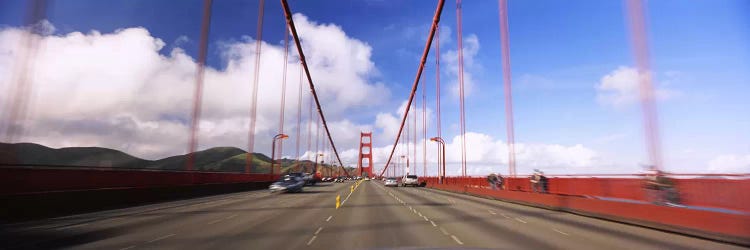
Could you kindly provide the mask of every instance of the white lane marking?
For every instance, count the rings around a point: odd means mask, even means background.
[[[170,234],[168,235],[162,236],[158,238],[148,241],[148,243],[152,243],[158,241],[169,238],[170,237],[177,235],[175,234]]]
[[[322,231],[323,227],[319,227],[314,234],[315,235],[319,234],[320,231]]]
[[[500,214],[506,218],[510,219],[511,217],[505,214]]]
[[[422,216],[421,212],[416,213],[421,217],[423,217],[423,214]]]
[[[409,206],[409,210],[412,211],[413,211],[413,210],[412,206]]]
[[[425,216],[423,217],[425,221],[429,221],[429,218]]]
[[[318,236],[313,236],[307,243],[308,246],[311,245],[316,238]]]
[[[449,235],[449,233],[442,227],[439,228],[441,232],[445,235]]]
[[[80,224],[72,225],[58,228],[55,230],[63,230],[79,227],[86,226],[90,224],[88,223],[84,223]]]
[[[430,221],[430,222],[433,226],[434,227],[438,226],[433,222],[435,221]]]
[[[553,230],[559,233],[564,235],[568,236],[570,235],[557,229],[553,228]]]
[[[326,220],[326,222],[330,221],[332,218],[332,216],[329,216]]]
[[[121,250],[126,250],[131,249],[137,246],[134,245],[129,246],[124,248],[119,249]]]
[[[225,218],[226,219],[231,219],[239,215],[235,214],[232,214],[234,215],[231,215]]]
[[[527,223],[527,222],[519,218],[515,218],[516,220],[523,223]]]
[[[212,225],[222,221],[224,219],[219,219],[212,221],[206,224],[211,225]]]
[[[455,235],[451,235],[451,238],[459,244],[462,245],[465,244],[459,240]]]
[[[494,211],[490,210],[488,210],[489,213],[493,215],[497,215],[496,214]]]

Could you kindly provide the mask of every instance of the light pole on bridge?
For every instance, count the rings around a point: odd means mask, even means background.
[[[281,133],[283,134],[277,134],[277,135],[273,137],[272,146],[271,164],[270,169],[270,174],[273,175],[274,173],[275,155],[275,145],[277,140],[283,139],[287,139],[289,136],[285,134]]]
[[[441,172],[440,169],[438,169],[439,175],[439,183],[442,184],[443,184],[445,177],[445,144],[444,140],[440,137],[433,137],[429,140],[437,142],[442,146],[442,173],[439,172]],[[438,166],[438,168],[440,168],[441,166]]]

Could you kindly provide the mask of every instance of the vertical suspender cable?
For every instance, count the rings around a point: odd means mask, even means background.
[[[416,174],[417,164],[417,134],[417,115],[418,117],[417,108],[417,102],[415,101],[413,105],[413,110],[415,111],[413,114],[413,125],[412,129],[413,145],[412,158],[413,174]]]
[[[441,91],[440,82],[440,45],[439,26],[436,30],[435,42],[436,46],[435,60],[436,68],[436,130],[438,138],[442,138],[441,131],[441,109],[440,96],[441,98],[440,89]],[[442,166],[442,152],[440,149],[441,145],[437,143],[437,165],[438,167],[437,176],[441,176]]]
[[[463,57],[462,34],[462,11],[461,0],[456,0],[457,24],[458,50],[458,69],[459,91],[460,126],[461,140],[461,172],[462,176],[466,176],[466,154],[465,131],[465,119],[464,90]]]
[[[251,173],[252,162],[253,158],[256,127],[257,104],[258,88],[258,84],[260,69],[262,42],[263,17],[264,11],[264,0],[260,0],[259,5],[256,40],[255,54],[254,75],[252,86],[252,96],[250,106],[250,117],[248,135],[248,147],[245,171],[247,173]]]
[[[312,129],[313,118],[312,113],[312,104],[313,102],[312,97],[311,95],[308,102],[309,104],[307,124],[307,151],[311,153]],[[310,154],[312,155],[308,155],[308,160],[312,161],[314,157],[314,154]]]
[[[508,162],[509,174],[512,178],[516,176],[515,146],[514,129],[514,121],[512,104],[511,73],[511,66],[509,46],[509,30],[508,17],[507,0],[499,0],[500,35],[501,45],[502,66],[504,86],[505,108],[507,141],[508,149]]]
[[[33,0],[28,2],[24,24],[30,29],[21,35],[19,43],[21,50],[16,56],[14,63],[13,76],[12,83],[9,84],[6,94],[5,109],[0,117],[4,123],[0,121],[0,141],[13,143],[21,140],[29,103],[29,97],[32,96],[34,71],[36,59],[37,55],[42,44],[43,34],[34,34],[37,30],[34,29],[40,21],[46,19],[47,7],[47,0]],[[19,152],[15,152],[11,157],[17,157]],[[12,161],[17,161],[14,159],[8,159]]]
[[[302,92],[303,88],[302,81],[302,68],[300,64],[298,91],[298,105],[297,116],[296,139],[296,149],[295,158],[296,160],[300,160],[300,152],[301,130],[302,112]]]
[[[201,114],[202,96],[204,81],[204,76],[207,53],[208,39],[210,24],[212,0],[204,0],[203,13],[199,46],[199,53],[198,57],[195,81],[195,87],[193,99],[193,106],[190,130],[190,136],[188,146],[188,153],[186,161],[185,169],[189,171],[194,169],[194,165],[195,157],[194,153],[197,147],[197,134],[199,130],[199,123]]]
[[[438,25],[444,4],[445,0],[439,0],[436,10],[434,14],[433,21],[420,62],[413,85],[408,100],[406,112],[405,112],[400,125],[395,142],[384,168],[379,176],[382,176],[388,168],[391,161],[397,145],[401,136],[406,119],[409,112],[409,108],[413,101],[426,60],[429,53],[435,32]]]
[[[655,96],[652,80],[650,65],[650,59],[647,32],[646,8],[644,1],[640,0],[627,0],[627,10],[633,54],[635,58],[639,78],[639,87],[640,99],[642,107],[645,136],[650,161],[653,168],[659,170],[663,168],[658,122],[658,118],[656,104],[654,100]]]
[[[288,58],[288,26],[285,25],[284,34],[284,55],[282,75],[281,102],[280,100],[280,113],[279,134],[284,134],[285,110],[286,83],[287,76]],[[279,140],[278,145],[278,150],[280,158],[283,157],[283,140]]]
[[[427,123],[426,112],[426,88],[425,84],[422,84],[422,128],[423,136],[422,134],[423,147],[422,151],[423,155],[423,171],[422,175],[427,177],[427,156],[426,152],[427,148],[427,126],[426,121]]]

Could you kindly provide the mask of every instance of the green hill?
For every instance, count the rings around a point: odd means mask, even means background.
[[[137,168],[171,170],[184,170],[187,155],[177,155],[153,161],[138,158],[117,150],[98,147],[73,147],[56,149],[33,143],[0,143],[0,164],[18,164],[63,167],[67,166],[74,167],[101,167],[124,168]],[[248,153],[241,149],[233,147],[215,147],[194,153],[194,166],[196,170],[218,172],[244,172]],[[314,162],[307,160],[298,161],[291,159],[282,159],[277,162],[276,167],[281,169],[281,173],[298,172],[312,172]],[[253,153],[252,166],[252,173],[270,173],[270,157],[260,153]],[[331,165],[319,165],[321,173],[330,173],[335,172]]]
[[[138,158],[117,150],[98,147],[73,147],[56,149],[33,143],[0,143],[0,164],[18,164],[29,165],[85,167],[139,168],[171,170],[180,170],[184,168],[187,155],[181,155],[169,157],[153,161]],[[246,152],[238,148],[230,147],[217,147],[195,152],[194,156],[196,170],[227,172],[244,172]],[[271,158],[259,153],[254,153],[253,166],[253,172],[267,173]]]
[[[20,143],[14,144],[0,143],[0,163],[11,164],[52,165],[77,166],[96,166],[122,168],[141,168],[147,165],[150,161],[141,159],[113,149],[94,147],[75,147],[55,149],[32,143]]]

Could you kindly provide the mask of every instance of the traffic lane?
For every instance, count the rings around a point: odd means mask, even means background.
[[[76,224],[69,226],[38,231],[24,232],[23,237],[12,237],[22,239],[15,241],[23,245],[50,248],[69,247],[88,248],[86,247],[98,248],[98,246],[123,245],[139,242],[146,242],[172,233],[162,233],[185,227],[189,228],[196,224],[207,223],[219,216],[238,209],[246,210],[261,209],[265,205],[274,200],[292,199],[294,198],[270,194],[266,192],[248,192],[244,194],[232,195],[229,199],[223,197],[216,199],[200,199],[204,202],[193,203],[189,205],[181,204],[174,206],[165,203],[164,209],[152,209],[139,213],[118,214],[115,221],[112,219],[98,220],[94,222]],[[84,218],[87,215],[79,215]]]
[[[285,194],[293,199],[270,208],[273,214],[265,216],[249,213],[240,215],[240,220],[231,222],[211,228],[213,234],[205,235],[200,233],[186,234],[184,238],[176,238],[175,248],[182,249],[186,248],[203,249],[215,248],[222,249],[297,249],[305,247],[308,237],[317,229],[316,225],[325,220],[335,209],[335,195],[349,193],[349,186],[353,183],[330,183],[320,187],[306,187],[304,193]]]
[[[449,236],[443,235],[436,227],[390,196],[386,190],[379,186],[373,181],[364,181],[341,208],[335,211],[331,219],[320,226],[320,230],[317,234],[309,235],[311,242],[308,248],[315,249],[360,249],[383,248],[412,247],[459,247],[460,245]]]
[[[262,232],[280,223],[295,223],[296,214],[308,208],[301,205],[316,201],[323,195],[343,187],[331,185],[313,187],[306,187],[304,193],[286,194],[268,194],[272,198],[259,201],[248,199],[243,202],[236,202],[220,208],[190,210],[180,214],[174,219],[162,223],[138,227],[136,231],[77,247],[85,249],[123,249],[153,248],[168,249],[196,249],[215,248],[230,249],[238,242],[250,239],[249,245],[259,244],[270,237],[262,238],[250,237],[250,234],[238,235],[238,232]]]
[[[416,196],[420,196],[427,197],[431,200],[436,200],[448,203],[458,212],[477,219],[492,225],[503,227],[527,238],[522,241],[516,240],[493,243],[501,245],[514,244],[519,248],[538,248],[542,246],[527,246],[527,244],[538,242],[546,244],[548,248],[569,249],[625,249],[620,245],[586,239],[582,246],[580,238],[572,239],[569,230],[565,227],[558,225],[549,225],[537,223],[531,219],[535,217],[527,214],[520,214],[490,206],[484,206],[452,197],[445,197],[435,194],[424,189],[419,188],[417,189],[402,189],[403,192]],[[542,215],[550,215],[559,214],[559,212],[541,209],[537,209],[533,212]],[[487,236],[475,237],[477,241],[487,241],[491,242],[497,238],[497,234],[489,234],[490,239],[484,238]],[[468,225],[471,225],[478,222],[476,220]]]
[[[599,219],[568,213],[549,210],[482,198],[431,189],[422,189],[420,193],[433,195],[443,199],[451,199],[462,207],[478,213],[487,212],[491,217],[506,216],[513,218],[521,218],[527,223],[521,223],[533,227],[539,231],[550,233],[555,232],[569,237],[567,241],[586,242],[586,248],[616,248],[621,247],[643,249],[744,249],[739,246],[657,230]]]
[[[447,234],[455,235],[466,247],[495,248],[508,249],[553,249],[566,248],[562,244],[563,236],[554,235],[536,231],[531,228],[519,225],[517,221],[504,218],[493,218],[468,211],[461,206],[445,199],[439,199],[425,195],[412,192],[420,188],[406,187],[399,187],[391,189],[396,198],[412,205],[437,204],[442,204],[442,206],[426,206],[417,211],[436,223],[436,226]]]
[[[252,199],[262,199],[265,192],[252,191],[225,195],[213,196],[162,203],[109,211],[105,211],[48,219],[32,222],[3,225],[1,237],[4,243],[5,248],[27,246],[35,246],[62,247],[86,243],[117,236],[126,232],[131,228],[137,228],[144,225],[155,224],[172,219],[174,213],[198,207],[208,208],[227,204],[227,201],[236,201],[235,197],[252,197]]]
[[[121,218],[127,216],[146,212],[177,208],[201,204],[211,203],[235,197],[251,195],[259,196],[267,194],[267,190],[256,190],[249,191],[209,196],[163,202],[117,209],[72,215],[67,216],[43,219],[25,222],[2,224],[1,227],[13,230],[15,232],[22,232],[27,231],[53,229],[86,223],[90,223],[105,220],[109,220]]]

